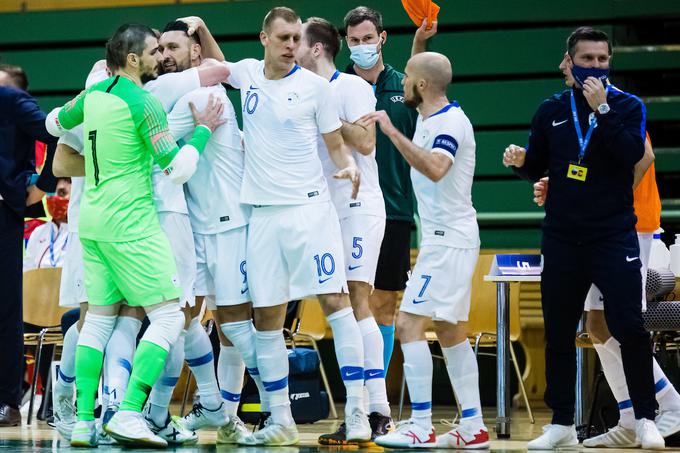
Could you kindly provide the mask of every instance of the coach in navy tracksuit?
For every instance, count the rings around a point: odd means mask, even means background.
[[[645,135],[645,107],[639,98],[614,88],[607,81],[611,47],[605,33],[582,26],[573,33],[568,40],[568,51],[573,64],[571,70],[576,82],[575,87],[544,101],[533,118],[527,150],[510,144],[504,155],[504,163],[525,179],[535,181],[547,174],[550,179],[550,188],[545,205],[546,215],[543,226],[542,251],[544,259],[541,287],[546,340],[546,402],[553,411],[552,423],[542,436],[529,443],[529,449],[547,449],[578,444],[574,427],[576,369],[575,334],[589,288],[593,282],[603,293],[606,322],[612,334],[620,343],[626,379],[638,424],[636,429],[638,440],[645,448],[663,447],[663,440],[653,423],[656,408],[650,338],[643,326],[641,311],[642,284],[632,189],[634,166],[643,156]]]

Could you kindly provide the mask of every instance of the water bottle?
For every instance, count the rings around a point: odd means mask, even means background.
[[[652,269],[668,269],[670,265],[670,252],[661,239],[661,234],[664,229],[659,229],[654,232],[652,242],[648,267]]]
[[[676,234],[676,238],[674,244],[670,246],[670,269],[676,277],[680,277],[680,234]]]

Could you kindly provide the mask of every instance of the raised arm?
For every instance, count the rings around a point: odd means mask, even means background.
[[[430,29],[427,28],[427,23],[428,19],[424,18],[422,23],[420,27],[416,30],[413,40],[411,56],[427,51],[427,43],[429,39],[437,33],[437,21],[433,21]]]
[[[216,41],[209,30],[202,18],[195,16],[189,16],[177,19],[179,21],[186,23],[188,26],[187,34],[190,36],[195,33],[196,33],[200,41],[201,47],[201,51],[203,58],[213,58],[220,62],[225,62],[225,57]]]

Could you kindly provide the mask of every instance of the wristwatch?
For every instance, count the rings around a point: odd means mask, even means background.
[[[610,107],[607,103],[603,103],[599,105],[597,109],[597,112],[602,115],[606,114],[610,111]]]

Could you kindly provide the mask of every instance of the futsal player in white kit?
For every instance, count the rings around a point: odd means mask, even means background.
[[[412,404],[411,418],[398,423],[395,431],[375,439],[378,445],[393,448],[425,448],[432,447],[466,449],[489,448],[488,430],[483,423],[479,394],[477,361],[466,335],[466,323],[469,314],[472,279],[478,256],[480,243],[475,211],[472,205],[471,192],[475,162],[475,142],[473,128],[459,105],[448,101],[445,91],[452,78],[451,64],[445,56],[434,52],[416,54],[406,65],[404,82],[405,104],[418,108],[419,114],[413,140],[407,138],[394,127],[384,111],[375,112],[364,117],[361,121],[378,122],[382,130],[392,141],[412,167],[411,175],[422,225],[422,239],[419,254],[402,299],[397,327],[404,357],[404,371]],[[452,430],[437,439],[432,422],[432,357],[424,333],[432,319],[447,365],[447,370],[462,412],[460,421]]]
[[[184,186],[194,238],[197,260],[196,296],[200,297],[211,296],[207,301],[217,323],[228,337],[234,337],[238,344],[240,329],[254,330],[251,315],[252,308],[248,286],[246,266],[246,240],[251,207],[240,203],[239,198],[243,174],[244,155],[241,136],[233,107],[222,84],[211,87],[200,88],[185,95],[178,101],[168,116],[168,124],[171,132],[177,141],[189,141],[195,128],[191,104],[202,110],[213,98],[221,101],[224,106],[222,118],[225,123],[216,130],[209,140],[198,162],[196,172]],[[227,420],[225,425],[220,427],[217,434],[217,444],[237,443],[250,433],[237,415],[243,380],[244,360],[251,375],[261,387],[254,350],[248,344],[240,348],[248,353],[243,361],[237,348],[222,341],[218,365],[218,374],[222,397],[225,405]]]
[[[361,172],[361,190],[356,199],[352,199],[352,187],[350,181],[333,179],[333,175],[339,170],[330,157],[324,141],[320,135],[318,143],[319,154],[334,206],[338,214],[343,238],[345,264],[351,303],[361,332],[364,346],[364,379],[368,394],[369,421],[372,431],[372,439],[380,435],[386,434],[391,423],[390,410],[386,394],[382,336],[368,304],[368,299],[373,287],[380,248],[384,233],[386,216],[383,195],[378,182],[378,170],[375,158],[375,126],[354,124],[358,119],[375,110],[376,99],[371,86],[360,77],[339,72],[335,67],[334,60],[341,47],[341,37],[336,27],[325,19],[312,17],[303,24],[301,43],[296,52],[296,60],[302,66],[329,81],[342,124],[342,133],[346,143],[351,146],[354,158]],[[346,445],[346,427],[343,423],[337,432],[320,436],[319,443],[326,445]]]
[[[256,332],[244,333],[255,346],[258,370],[263,382],[271,414],[264,428],[245,439],[247,445],[290,445],[298,442],[298,432],[292,417],[288,395],[288,360],[282,330],[288,301],[317,294],[334,334],[336,353],[347,392],[346,420],[348,440],[369,441],[371,432],[363,406],[364,361],[361,334],[346,294],[345,264],[339,221],[328,191],[317,149],[318,134],[321,133],[335,164],[341,169],[333,177],[351,180],[355,198],[359,188],[359,171],[350,150],[344,144],[339,120],[328,81],[295,64],[295,52],[301,37],[301,20],[290,8],[279,7],[271,10],[264,19],[260,39],[265,51],[264,61],[248,59],[226,65],[230,72],[228,83],[241,90],[244,129],[245,163],[240,202],[253,205],[247,244],[248,284],[254,307]]]

